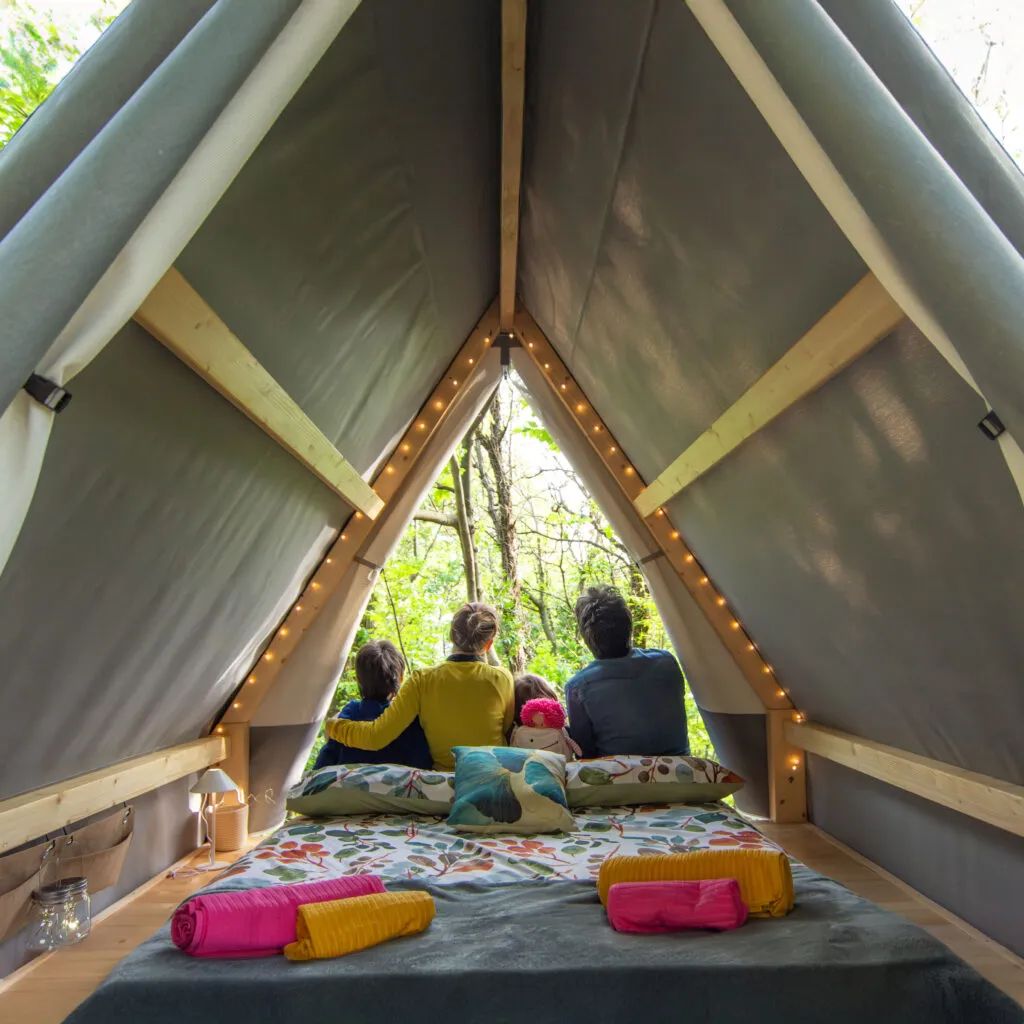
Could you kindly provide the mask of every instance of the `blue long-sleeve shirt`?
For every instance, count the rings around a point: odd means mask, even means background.
[[[624,657],[595,660],[571,678],[565,688],[570,734],[582,750],[583,758],[620,754],[663,755],[689,755],[689,747],[684,695],[684,679],[673,654],[663,650],[634,648]]]
[[[417,768],[431,769],[433,762],[425,735],[417,719],[401,733],[399,737],[380,750],[370,751],[348,746],[329,738],[319,752],[314,768],[318,769],[326,766],[357,763],[374,764],[399,764]],[[389,704],[370,699],[348,701],[337,717],[354,721],[373,721],[380,717]]]

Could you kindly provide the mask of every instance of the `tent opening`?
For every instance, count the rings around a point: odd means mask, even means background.
[[[515,675],[528,672],[545,677],[561,695],[567,680],[592,659],[578,632],[572,610],[577,597],[590,584],[611,583],[623,593],[633,614],[635,647],[671,649],[669,637],[641,569],[530,404],[524,384],[513,370],[504,378],[424,498],[379,577],[363,615],[329,709],[332,716],[359,694],[354,671],[355,654],[370,639],[388,639],[402,650],[410,670],[434,664],[450,654],[447,626],[452,612],[466,600],[486,600],[500,609],[503,628],[495,647],[495,657]],[[715,758],[714,747],[687,685],[686,702],[690,747],[693,755]],[[315,742],[308,761],[311,766],[324,741],[322,734]]]

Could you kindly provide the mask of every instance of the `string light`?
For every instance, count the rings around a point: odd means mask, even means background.
[[[421,431],[425,431],[427,429],[427,425],[424,421],[417,422],[417,429]]]
[[[224,727],[222,726],[217,726],[215,731],[219,734],[223,734],[224,732]]]
[[[626,476],[632,476],[635,472],[634,468],[628,465],[624,468],[624,472]]]
[[[722,596],[716,597],[716,604],[721,607],[726,605],[726,599]]]
[[[263,659],[269,662],[274,660],[274,653],[268,649],[263,655]]]
[[[790,760],[790,767],[794,770],[798,769],[801,763],[800,758],[796,756],[792,756]]]
[[[388,475],[392,475],[396,472],[394,467],[390,464],[385,467],[385,470]]]
[[[279,635],[283,637],[287,637],[290,631],[287,626],[282,626],[279,631]]]
[[[532,349],[535,347],[533,342],[529,342],[528,344],[528,348],[531,349]]]
[[[474,365],[475,361],[473,357],[469,357],[468,362],[469,365]]]
[[[560,390],[564,392],[565,391],[567,390],[567,384],[563,382],[560,386]]]
[[[586,408],[586,404],[581,402],[582,403],[577,403],[576,408],[577,413],[581,413],[585,412]]]
[[[595,426],[594,424],[593,430],[595,433],[599,433],[603,430],[600,424],[596,424]]]
[[[329,556],[325,559],[325,563],[329,565],[333,563],[333,558]]]
[[[241,708],[241,703],[237,701],[233,702],[232,707],[237,710]]]
[[[793,721],[798,724],[803,724],[806,720],[806,715],[801,711],[796,711],[793,716]]]
[[[684,558],[684,561],[688,564],[692,564],[695,560],[695,556],[691,553],[687,553]]]
[[[703,576],[699,581],[701,585],[708,585],[709,581],[709,579],[707,576]]]
[[[680,534],[678,530],[672,530],[670,535],[673,540],[677,540],[680,538]]]
[[[485,338],[485,343],[490,343],[492,337],[488,334]]]
[[[361,520],[364,518],[364,514],[360,511],[356,511],[355,516],[356,520]]]
[[[772,669],[770,665],[766,664],[762,668],[762,672],[767,675],[772,675]]]
[[[439,399],[434,402],[434,408],[438,410],[442,410],[444,408],[444,404],[443,400]]]
[[[411,451],[412,447],[410,443],[406,442],[401,445],[401,450],[407,453]]]
[[[781,688],[778,688],[776,692],[776,696],[781,699],[786,697],[785,691]]]
[[[663,508],[659,508],[655,514],[659,517],[664,517],[665,513],[665,512]]]
[[[747,650],[753,653],[756,649],[756,645],[752,642],[751,642],[747,644]]]
[[[343,532],[340,536],[340,540],[344,542],[345,541],[347,540],[347,534]]]
[[[311,589],[315,591],[321,589],[321,585],[318,581],[313,581],[310,585]]]
[[[730,628],[734,630],[740,630],[740,625],[739,621],[733,619],[730,624]]]
[[[253,685],[257,683],[257,678],[255,675],[251,675],[247,681],[249,685]]]
[[[609,447],[609,453],[613,455],[617,453],[617,447],[613,445]]]
[[[451,378],[451,382],[454,386],[458,386],[459,382],[456,378]]]
[[[550,370],[551,366],[551,364],[547,362],[546,361],[543,365],[545,370]]]
[[[294,610],[297,612],[301,612],[303,609],[301,604],[296,604]]]

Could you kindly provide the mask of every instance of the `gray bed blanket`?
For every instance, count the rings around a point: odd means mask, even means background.
[[[282,958],[226,961],[192,959],[173,948],[167,928],[133,952],[68,1020],[74,1024],[186,1024],[237,1024],[241,1022],[363,1024],[416,1022],[446,1024],[601,1024],[614,1022],[707,1024],[1023,1024],[1024,1010],[921,930],[803,867],[794,866],[798,907],[784,919],[754,920],[735,932],[638,936],[618,934],[608,924],[592,883],[538,882],[488,887],[476,882],[445,886],[407,885],[433,892],[438,913],[429,931],[336,960],[294,964]]]

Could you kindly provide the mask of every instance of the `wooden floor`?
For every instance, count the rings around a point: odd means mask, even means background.
[[[210,875],[172,878],[159,877],[96,917],[90,937],[77,946],[38,959],[0,983],[0,1024],[58,1024],[95,989],[117,962],[164,924],[178,903],[209,880]],[[1024,961],[812,825],[757,825],[797,859],[879,905],[909,919],[931,933],[991,981],[1019,1001],[1024,1002]],[[222,860],[232,860],[241,854],[221,855]]]

